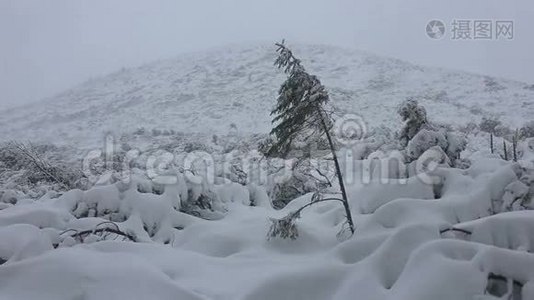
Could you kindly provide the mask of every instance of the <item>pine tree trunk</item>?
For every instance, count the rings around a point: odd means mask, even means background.
[[[321,113],[321,123],[326,135],[333,158],[335,166],[337,176],[341,191],[343,201],[343,205],[345,210],[347,221],[352,234],[355,232],[355,228],[351,213],[343,179],[342,174],[338,160],[335,148],[331,137],[329,129],[326,124],[323,116]]]

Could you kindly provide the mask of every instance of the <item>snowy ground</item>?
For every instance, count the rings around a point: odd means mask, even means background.
[[[214,183],[183,168],[170,168],[161,173],[177,180],[164,184],[136,167],[125,181],[102,175],[96,185],[86,191],[75,189],[60,194],[49,192],[38,199],[3,192],[0,196],[0,299],[86,300],[117,299],[404,299],[409,300],[534,299],[534,215],[532,199],[534,192],[534,139],[521,141],[519,162],[506,161],[488,150],[488,135],[476,129],[468,134],[469,144],[461,156],[471,161],[469,169],[441,167],[427,174],[438,180],[431,185],[414,176],[404,182],[382,177],[369,159],[354,161],[354,168],[343,168],[352,179],[347,189],[357,229],[352,237],[337,234],[345,228],[343,208],[337,202],[317,204],[305,210],[297,222],[299,237],[295,240],[267,239],[271,218],[280,218],[310,202],[311,193],[296,199],[280,210],[272,209],[268,183],[244,185],[217,177]],[[116,131],[112,142],[124,151],[135,148],[143,153],[136,160],[144,162],[157,153],[161,159],[167,152],[177,156],[197,149],[215,154],[215,162],[224,153],[252,154],[258,138],[269,129],[269,110],[281,79],[272,66],[272,53],[265,46],[219,50],[124,71],[90,82],[57,97],[50,104],[2,112],[1,132],[6,140],[21,135],[24,139],[54,141],[67,146],[53,153],[66,161],[87,156],[87,149],[102,148],[103,132]],[[398,130],[400,122],[394,113],[399,101],[414,95],[427,107],[429,119],[461,126],[489,114],[499,114],[507,126],[521,126],[533,112],[532,93],[525,84],[498,79],[495,85],[482,76],[424,68],[356,52],[317,46],[302,48],[302,56],[307,58],[312,71],[321,75],[326,86],[332,86],[332,97],[339,112],[361,113],[372,131],[382,125],[390,131]],[[209,221],[183,212],[183,200],[209,194],[218,205]],[[13,187],[13,181],[2,182],[2,188]],[[368,182],[363,182],[364,174],[372,174]],[[166,134],[151,129],[168,129]]]
[[[140,193],[136,184],[125,185],[120,183],[95,187],[85,192],[73,190],[56,199],[41,199],[37,202],[20,200],[16,205],[6,204],[0,215],[0,257],[7,261],[0,268],[0,295],[2,299],[316,299],[471,299],[486,292],[489,273],[503,276],[522,285],[522,299],[534,299],[534,212],[522,210],[493,215],[490,209],[507,198],[506,189],[522,175],[518,168],[499,159],[481,159],[467,170],[446,168],[436,171],[445,181],[440,199],[434,199],[432,189],[414,180],[405,185],[377,183],[351,186],[349,193],[357,225],[356,234],[347,240],[339,240],[336,235],[343,225],[343,209],[336,203],[317,204],[305,211],[298,222],[299,236],[296,240],[266,239],[270,218],[280,217],[310,201],[310,195],[295,200],[282,210],[276,211],[266,202],[256,207],[248,206],[251,197],[247,188],[236,184],[219,185],[215,188],[221,196],[231,195],[224,200],[228,211],[223,219],[208,221],[175,211],[177,194],[182,193],[180,184],[167,186],[163,194]],[[127,220],[117,223],[121,230],[135,236],[135,243],[116,235],[88,234],[82,242],[69,236],[79,231],[115,227],[110,224],[101,224],[110,218],[110,214],[127,215]],[[82,216],[87,207],[93,208],[101,217]],[[376,206],[370,214],[361,213],[371,203]],[[472,234],[457,231],[440,232],[453,227],[465,230]]]

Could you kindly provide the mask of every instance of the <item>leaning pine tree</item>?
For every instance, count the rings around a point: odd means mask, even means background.
[[[329,96],[325,88],[317,77],[309,74],[301,64],[301,61],[294,56],[291,50],[282,43],[276,43],[278,56],[275,61],[275,66],[284,71],[288,76],[286,80],[280,87],[276,106],[270,115],[274,115],[273,122],[276,126],[272,129],[271,133],[274,137],[273,143],[268,150],[268,155],[288,154],[293,142],[310,132],[316,133],[326,137],[333,158],[335,169],[341,192],[342,198],[323,198],[319,192],[314,195],[311,202],[281,219],[271,219],[272,224],[268,234],[269,238],[278,237],[294,239],[299,235],[294,221],[300,217],[300,212],[307,207],[319,202],[330,201],[339,201],[344,205],[347,223],[351,233],[354,233],[355,229],[343,180],[342,174],[336,153],[336,148],[332,138],[331,131],[333,127],[333,123],[330,117],[326,112],[324,107],[329,101]]]

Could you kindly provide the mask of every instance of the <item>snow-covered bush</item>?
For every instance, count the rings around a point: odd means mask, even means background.
[[[469,122],[465,125],[461,125],[459,126],[458,131],[467,136],[468,135],[477,132],[479,129],[478,125],[474,122]]]
[[[529,186],[519,180],[513,182],[506,186],[505,191],[503,198],[502,204],[501,211],[510,211],[524,209],[528,205],[531,200],[531,195],[529,194],[530,190]]]
[[[463,136],[453,132],[451,126],[430,124],[427,118],[426,111],[423,106],[419,106],[417,101],[413,99],[408,99],[399,106],[398,112],[402,119],[405,123],[399,134],[400,144],[405,149],[406,155],[406,162],[409,163],[415,161],[428,150],[434,147],[439,147],[443,153],[446,153],[448,160],[454,166],[459,158],[460,160],[460,153],[466,148],[467,142]]]
[[[400,116],[404,124],[404,125],[399,134],[399,138],[400,142],[403,147],[407,146],[409,141],[423,128],[428,124],[426,110],[423,106],[419,106],[417,100],[413,99],[408,99],[401,103],[397,110],[397,112]]]
[[[445,152],[454,165],[457,160],[461,159],[461,152],[465,150],[467,145],[467,141],[465,137],[465,136],[455,132],[450,132],[450,131],[446,133],[447,147],[445,150]]]
[[[301,217],[299,213],[291,213],[286,216],[280,219],[270,218],[271,225],[267,234],[267,239],[272,239],[278,237],[285,239],[290,239],[294,240],[298,238],[299,234],[298,229],[296,225],[296,220]]]
[[[447,149],[448,143],[444,132],[426,129],[422,129],[409,140],[406,150],[409,160],[409,161],[413,161],[420,157],[424,152],[433,147],[437,146],[444,150]]]
[[[186,175],[179,173],[175,182],[164,185],[135,174],[129,181],[118,181],[114,183],[93,187],[87,191],[77,190],[71,190],[58,198],[57,205],[64,208],[77,219],[87,220],[82,227],[73,223],[69,228],[77,231],[95,228],[96,223],[113,222],[124,232],[136,237],[140,241],[154,241],[167,243],[171,238],[173,229],[183,226],[184,216],[188,215],[204,219],[214,220],[223,218],[229,207],[234,204],[240,204],[244,206],[251,206],[251,200],[254,196],[256,206],[270,207],[270,203],[264,190],[258,187],[251,188],[235,183],[229,183],[218,185],[210,185],[200,176],[187,171]],[[83,243],[91,240],[83,238]],[[162,190],[155,193],[157,187]]]
[[[448,159],[452,165],[456,165],[456,161],[460,159],[460,154],[466,147],[467,143],[466,139],[462,136],[453,132],[447,132],[445,129],[441,128],[437,130],[422,129],[410,140],[406,148],[406,153],[408,157],[408,162],[415,161],[424,153],[428,150],[434,147],[438,147],[447,155]]]
[[[276,208],[281,208],[288,204],[291,201],[309,192],[312,192],[313,190],[307,188],[304,182],[297,178],[292,176],[286,180],[282,180],[274,184],[272,188],[270,189],[269,194],[272,200],[273,206]]]
[[[496,127],[502,125],[502,123],[498,118],[494,117],[488,117],[484,116],[481,121],[479,125],[479,129],[482,131],[489,133],[496,134]]]
[[[267,136],[259,142],[258,147],[258,151],[264,155],[265,157],[269,157],[270,150],[275,143],[275,137],[271,136]],[[271,153],[272,158],[273,157],[281,157],[281,153]]]
[[[517,150],[518,157],[525,161],[534,161],[534,138],[528,138],[524,140],[522,140],[518,143]]]
[[[248,170],[246,164],[248,159],[252,160],[252,164],[259,158],[256,156],[236,150],[229,152],[223,155],[214,155],[214,160],[222,162],[221,164],[217,163],[215,165],[215,170],[216,175],[225,181],[229,180],[240,184],[245,185],[249,182],[249,177],[247,172],[253,171],[255,170]],[[217,178],[215,181],[217,182]]]
[[[534,169],[527,168],[517,168],[517,179],[506,186],[502,199],[501,212],[509,211],[530,209],[534,209],[534,205],[533,201],[534,197]]]
[[[193,190],[189,190],[189,197],[185,201],[181,202],[181,206],[180,211],[193,216],[200,217],[206,219],[212,219],[214,214],[212,212],[216,211],[215,208],[221,208],[216,206],[218,199],[215,193],[210,190],[202,191],[198,196],[194,194]]]
[[[76,188],[86,188],[85,176],[80,169],[61,160],[62,153],[59,152],[66,150],[50,145],[35,145],[31,143],[21,143],[12,141],[4,144],[0,146],[0,189],[18,189],[33,198],[37,198],[45,194],[48,190],[57,191],[64,191]]]
[[[495,136],[502,137],[506,139],[512,139],[512,137],[514,133],[514,131],[507,126],[506,126],[502,124],[496,126],[494,132]]]
[[[84,168],[84,172],[89,178],[92,183],[97,183],[101,178],[105,174],[112,174],[115,178],[121,173],[129,170],[135,166],[133,161],[129,161],[127,156],[127,152],[121,149],[117,149],[112,152],[108,153],[102,151],[98,157],[93,157],[85,162]]]
[[[13,190],[0,190],[0,203],[15,204],[17,203],[18,199],[24,197],[24,194],[19,191]]]
[[[257,185],[253,183],[252,183],[247,186],[249,190],[249,196],[250,206],[263,207],[268,208],[272,208],[272,204],[269,196],[265,188],[265,187]]]
[[[528,121],[530,122],[526,122],[519,130],[519,135],[521,139],[530,138],[534,137],[534,121]]]
[[[269,194],[272,200],[273,204],[276,208],[282,208],[294,199],[311,192],[323,191],[332,185],[332,174],[333,170],[322,170],[309,159],[296,160],[296,161],[293,165],[291,173],[280,176],[275,175],[275,183],[270,187]]]
[[[191,142],[187,142],[184,146],[183,151],[188,153],[198,151],[209,152],[207,153],[213,152],[213,149],[207,145],[201,142],[195,141],[189,141]]]

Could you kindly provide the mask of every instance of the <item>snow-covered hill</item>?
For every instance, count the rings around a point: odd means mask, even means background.
[[[242,133],[255,133],[268,132],[270,128],[270,113],[278,88],[284,77],[273,65],[275,45],[256,45],[249,46],[220,48],[200,53],[186,55],[170,60],[159,61],[136,68],[122,70],[104,77],[93,79],[75,88],[36,104],[0,111],[0,138],[5,139],[22,139],[66,142],[81,146],[94,146],[95,139],[99,141],[104,132],[125,133],[143,127],[149,130],[156,128],[188,132],[211,133],[226,133],[234,123]],[[425,106],[433,120],[456,124],[478,121],[484,115],[502,116],[502,120],[512,126],[519,126],[534,113],[534,89],[523,83],[471,74],[417,66],[398,60],[376,56],[357,51],[317,45],[295,45],[294,50],[311,72],[319,76],[330,92],[335,105],[340,111],[360,114],[370,126],[383,125],[396,129],[395,107],[403,100],[414,96]]]

